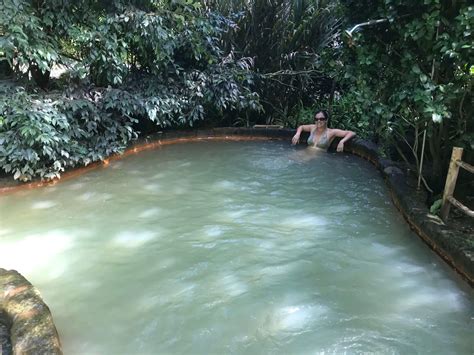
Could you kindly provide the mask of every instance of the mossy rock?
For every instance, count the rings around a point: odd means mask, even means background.
[[[20,274],[14,270],[6,270],[0,268],[0,321],[8,328],[10,341],[13,354],[62,354],[60,340],[49,309],[42,299],[37,289]]]

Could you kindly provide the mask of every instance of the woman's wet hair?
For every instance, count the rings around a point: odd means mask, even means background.
[[[314,114],[314,118],[316,118],[316,116],[320,113],[322,113],[324,116],[326,121],[329,121],[329,114],[327,110],[319,110]]]

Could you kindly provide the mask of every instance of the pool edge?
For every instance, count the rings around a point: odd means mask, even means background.
[[[438,255],[467,282],[470,287],[474,287],[474,253],[467,244],[463,246],[463,241],[458,240],[456,233],[438,219],[430,215],[428,209],[424,204],[420,192],[408,183],[409,174],[396,163],[381,157],[377,146],[370,142],[355,138],[345,144],[345,151],[370,161],[382,174],[387,185],[393,202],[413,231]],[[0,194],[25,189],[53,185],[60,181],[64,181],[83,174],[91,170],[108,166],[109,162],[146,150],[157,149],[165,145],[197,141],[217,140],[222,141],[281,140],[290,140],[295,130],[287,129],[261,128],[257,129],[239,128],[216,128],[218,129],[181,132],[177,131],[160,133],[138,140],[122,154],[113,155],[102,162],[94,163],[86,167],[76,169],[66,172],[61,180],[50,182],[36,182],[6,187],[0,187]],[[51,353],[62,354],[59,336],[49,309],[41,299],[38,291],[22,276],[17,271],[9,270],[25,280],[30,301],[39,302],[45,314],[45,325],[46,335],[42,337],[47,342],[38,342],[36,350],[41,350],[41,345]],[[6,291],[4,280],[0,277],[0,290],[4,290],[0,297],[0,309],[6,311],[7,319],[10,324],[11,348],[19,347],[26,342],[23,338],[20,343],[13,334],[14,327],[13,322],[18,322],[19,317],[6,309]],[[37,331],[27,332],[27,339],[37,339]],[[7,271],[0,268],[0,276]]]
[[[434,251],[466,280],[470,286],[474,288],[474,252],[467,242],[459,239],[458,235],[438,218],[429,214],[429,210],[424,203],[423,193],[408,184],[409,174],[396,163],[381,156],[378,148],[374,143],[357,138],[355,138],[345,143],[345,151],[370,161],[382,174],[390,190],[391,197],[394,204],[401,213],[411,228]],[[70,170],[63,174],[61,179],[46,182],[38,181],[10,186],[0,186],[0,194],[10,193],[19,190],[53,185],[59,182],[71,179],[94,169],[107,167],[111,161],[117,160],[147,150],[155,149],[172,144],[209,140],[228,141],[277,140],[290,140],[294,133],[295,129],[262,128],[224,127],[189,131],[171,131],[161,132],[139,139],[121,154],[116,154],[109,157],[102,162],[96,162],[87,166]]]

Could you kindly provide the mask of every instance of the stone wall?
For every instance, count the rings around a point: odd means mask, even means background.
[[[17,271],[11,270],[0,269],[0,322],[8,328],[11,347],[14,354],[49,354],[53,355],[58,354],[62,354],[60,340],[49,309],[42,299],[38,291],[20,274]]]

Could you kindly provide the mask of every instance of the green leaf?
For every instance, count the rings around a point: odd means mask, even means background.
[[[442,204],[442,199],[439,199],[435,201],[430,208],[430,213],[432,214],[436,214],[440,211]]]
[[[418,65],[416,64],[412,66],[412,71],[416,74],[421,74],[421,71]]]

